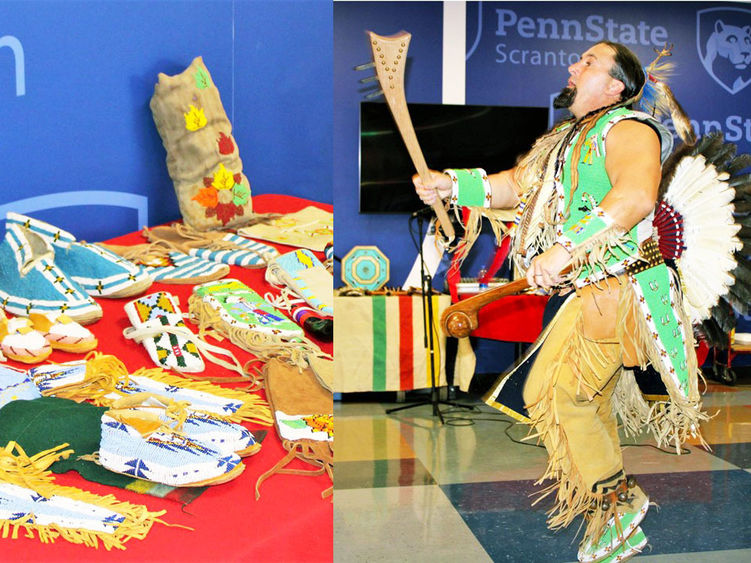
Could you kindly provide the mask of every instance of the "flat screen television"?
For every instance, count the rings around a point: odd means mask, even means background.
[[[548,108],[471,105],[453,105],[409,103],[409,112],[428,166],[433,169],[480,167],[491,173],[512,167],[518,157],[526,152],[537,137],[548,128]],[[425,207],[416,195],[411,180],[415,170],[386,102],[360,102],[360,190],[359,209],[361,213],[412,213]]]

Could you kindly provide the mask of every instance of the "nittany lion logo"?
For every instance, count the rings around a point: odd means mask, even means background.
[[[697,46],[702,63],[711,77],[731,94],[735,94],[751,83],[751,11],[738,8],[725,7],[701,10],[697,12]]]

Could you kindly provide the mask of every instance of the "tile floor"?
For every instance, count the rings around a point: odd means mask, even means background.
[[[472,411],[440,406],[446,422],[442,425],[429,404],[389,414],[384,411],[393,406],[394,394],[352,399],[346,396],[335,404],[336,448],[334,511],[334,558],[336,562],[425,561],[479,562],[488,561],[538,562],[577,561],[577,524],[554,534],[545,527],[545,501],[532,508],[530,497],[537,489],[533,483],[543,472],[546,456],[544,449],[519,442],[527,430],[470,395],[459,393],[459,402],[473,406]],[[678,456],[655,449],[647,437],[623,440],[626,472],[636,474],[641,485],[661,508],[651,509],[642,526],[649,539],[649,546],[637,559],[661,563],[751,561],[751,377],[742,377],[734,388],[710,382],[704,401],[708,411],[717,413],[702,429],[712,452],[688,444],[686,455]]]

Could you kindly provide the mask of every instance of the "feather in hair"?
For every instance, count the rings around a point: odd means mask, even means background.
[[[671,116],[677,134],[687,144],[692,145],[696,144],[696,135],[685,111],[676,99],[666,80],[672,73],[674,69],[674,64],[660,59],[671,56],[672,44],[669,48],[666,44],[658,53],[657,58],[645,69],[646,79],[641,98],[641,105],[644,110],[655,115]]]

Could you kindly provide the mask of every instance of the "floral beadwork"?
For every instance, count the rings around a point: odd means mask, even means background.
[[[311,415],[302,419],[316,432],[326,432],[329,438],[333,437],[333,415]]]
[[[208,123],[203,108],[198,108],[191,104],[188,112],[184,113],[186,129],[190,131],[196,131],[202,128]]]
[[[235,216],[244,214],[243,206],[247,203],[250,195],[250,188],[242,183],[242,175],[238,173],[234,174],[228,170],[220,163],[213,176],[204,178],[204,186],[192,199],[205,208],[206,217],[215,217],[225,225]]]

